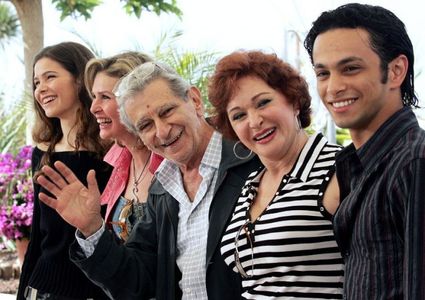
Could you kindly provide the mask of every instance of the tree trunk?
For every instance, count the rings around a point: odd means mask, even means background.
[[[35,54],[43,47],[44,35],[43,29],[44,29],[42,5],[42,0],[11,0],[16,9],[22,30],[23,37],[24,51],[25,77],[25,90],[31,93],[32,71],[32,61]]]
[[[22,30],[24,49],[25,80],[24,83],[24,99],[27,101],[31,101],[32,97],[32,62],[35,55],[43,46],[44,40],[44,27],[42,5],[42,0],[11,0],[12,4],[15,6]],[[27,133],[26,135],[27,143],[31,143],[31,138],[30,129],[32,126],[33,113],[29,110],[27,113]]]

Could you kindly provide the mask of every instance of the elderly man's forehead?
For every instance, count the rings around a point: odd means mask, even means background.
[[[160,101],[167,100],[172,101],[177,100],[181,100],[185,101],[187,97],[182,97],[178,91],[174,91],[168,81],[161,78],[159,78],[154,80],[148,84],[141,90],[134,95],[133,98],[141,97],[141,100],[144,101],[153,102],[157,100],[162,100]]]
[[[148,88],[135,94],[128,101],[126,106],[126,110],[130,113],[135,110],[140,110],[138,114],[152,113],[156,112],[157,114],[160,110],[168,107],[185,101],[172,93],[172,91],[164,89],[161,89],[157,87],[153,87],[152,91]]]

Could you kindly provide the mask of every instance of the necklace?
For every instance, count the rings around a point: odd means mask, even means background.
[[[137,178],[136,175],[135,163],[134,158],[132,158],[133,174],[133,186],[132,190],[133,196],[134,196],[133,201],[139,202],[139,198],[137,194],[139,190],[138,187],[138,186],[145,176],[142,177],[143,173],[144,174],[146,175],[145,170],[150,159],[148,157],[140,174]]]

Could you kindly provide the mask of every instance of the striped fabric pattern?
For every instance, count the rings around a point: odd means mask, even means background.
[[[242,281],[244,290],[242,297],[248,299],[342,299],[343,266],[341,256],[334,238],[330,216],[321,204],[324,192],[334,171],[335,154],[340,148],[334,145],[330,145],[320,133],[310,137],[292,171],[283,177],[281,185],[274,198],[264,212],[254,223],[254,257],[252,261],[251,250],[244,230],[239,237],[239,244],[240,260],[246,273],[253,276]],[[223,237],[221,251],[226,263],[236,272],[234,253],[235,249],[235,237],[242,225],[246,222],[248,209],[256,194],[264,167],[249,176],[240,196],[231,221]],[[252,273],[252,263],[255,267]]]
[[[336,161],[337,175],[340,186],[342,201],[334,219],[336,237],[344,256],[346,270],[345,275],[345,298],[351,300],[392,299],[425,300],[425,131],[421,129],[411,108],[405,107],[388,119],[362,147],[356,150],[352,144],[338,154]]]

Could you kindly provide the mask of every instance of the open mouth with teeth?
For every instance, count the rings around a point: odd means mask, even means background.
[[[54,96],[50,96],[43,99],[43,105],[46,105],[55,100],[57,98]]]
[[[352,99],[348,100],[336,102],[331,103],[334,108],[340,108],[351,105],[353,103],[357,100],[355,99]]]
[[[180,131],[180,133],[172,139],[168,141],[165,143],[161,144],[162,147],[168,147],[172,145],[182,136],[183,131],[184,130]]]
[[[276,128],[274,128],[276,127],[272,128],[261,134],[256,136],[253,138],[255,141],[259,141],[266,138],[275,132]]]
[[[105,125],[111,124],[112,122],[112,120],[108,118],[99,118],[98,117],[97,122],[100,126]]]

